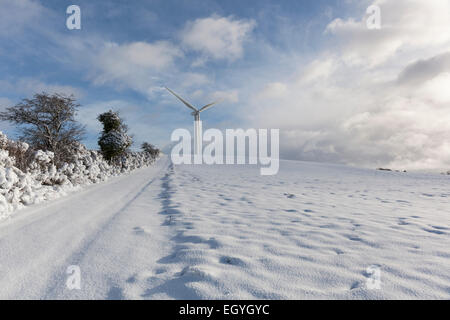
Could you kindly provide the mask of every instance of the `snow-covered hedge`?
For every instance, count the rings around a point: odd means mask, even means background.
[[[10,140],[0,131],[0,220],[7,217],[15,210],[25,206],[56,198],[65,194],[69,191],[82,186],[103,181],[112,176],[116,176],[152,164],[155,160],[150,154],[142,152],[130,152],[119,158],[115,159],[113,163],[109,164],[98,151],[88,150],[83,144],[77,144],[72,147],[73,160],[57,168],[53,163],[54,154],[52,152],[39,150],[31,153],[31,157],[27,163],[27,168],[20,170],[16,164],[17,158],[27,153],[29,146],[25,143]]]

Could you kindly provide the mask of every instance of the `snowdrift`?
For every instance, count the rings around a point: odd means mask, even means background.
[[[60,197],[81,186],[103,181],[110,177],[129,172],[135,169],[150,165],[156,160],[147,153],[141,152],[130,152],[109,164],[98,151],[88,150],[83,144],[78,144],[73,147],[73,161],[58,168],[53,164],[54,153],[40,150],[32,152],[30,162],[25,170],[21,170],[16,166],[17,158],[10,153],[24,154],[30,149],[26,143],[10,140],[0,131],[0,220],[10,216],[12,212],[25,206]]]

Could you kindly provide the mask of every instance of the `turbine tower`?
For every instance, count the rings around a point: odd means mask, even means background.
[[[202,123],[200,119],[200,113],[210,108],[218,102],[214,102],[206,105],[199,109],[196,108],[182,98],[170,89],[166,87],[167,90],[177,98],[185,105],[189,108],[193,110],[194,111],[190,114],[194,116],[194,145],[195,155],[201,155],[202,151],[202,138],[203,140],[202,131]]]

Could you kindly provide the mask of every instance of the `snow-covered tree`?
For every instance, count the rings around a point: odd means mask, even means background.
[[[55,156],[54,161],[58,165],[64,162],[69,161],[70,155],[67,148],[74,143],[80,141],[84,133],[84,127],[79,124],[75,119],[76,113],[79,106],[76,102],[74,96],[67,96],[59,94],[48,94],[44,92],[39,94],[35,94],[32,99],[23,99],[21,103],[7,108],[5,112],[0,112],[0,120],[11,122],[18,125],[22,133],[21,139],[31,145],[32,149],[37,150],[52,151]]]
[[[98,143],[105,158],[110,162],[113,158],[124,154],[132,144],[132,139],[127,133],[127,126],[123,122],[118,113],[111,110],[98,116],[98,120],[103,124],[103,130],[99,139]]]
[[[149,154],[152,158],[156,158],[159,155],[160,151],[160,150],[153,145],[147,142],[143,142],[145,143],[142,143],[141,148],[144,152]]]

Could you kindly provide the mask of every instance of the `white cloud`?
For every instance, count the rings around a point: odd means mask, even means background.
[[[124,72],[122,70],[123,65],[129,67],[150,68],[156,70],[160,70],[165,68],[173,63],[175,57],[180,56],[181,54],[180,50],[167,41],[162,41],[153,43],[141,42],[135,42],[128,44],[120,45],[113,43],[108,44],[101,54],[100,58],[105,60],[102,66],[109,70],[112,66],[109,64],[119,65],[118,69],[118,73]]]
[[[367,30],[364,17],[342,20],[337,19],[328,25],[326,38],[331,44],[306,65],[261,84],[250,100],[248,121],[255,127],[280,128],[281,152],[284,157],[308,160],[339,162],[367,167],[386,166],[398,169],[441,169],[450,167],[450,90],[450,60],[449,56],[450,40],[450,1],[424,1],[385,0],[374,2],[382,8],[382,30]]]
[[[211,79],[209,79],[206,75],[199,73],[194,73],[191,72],[187,73],[181,74],[182,82],[181,86],[186,87],[193,87],[200,86],[211,83]]]
[[[321,80],[325,80],[332,74],[336,67],[335,62],[333,58],[323,58],[320,60],[316,60],[311,63],[306,67],[299,80],[301,82],[306,84],[311,83],[315,81]]]
[[[371,30],[366,27],[367,14],[360,19],[351,18],[346,20],[338,18],[332,21],[325,31],[336,36],[339,42],[343,60],[349,63],[356,64],[377,65],[384,62],[392,56],[399,54],[403,51],[420,50],[427,52],[432,52],[437,48],[448,44],[450,37],[448,30],[450,23],[450,2],[446,0],[425,1],[421,0],[377,0],[373,2],[381,8],[381,30]]]
[[[45,15],[48,17],[49,11],[44,8],[39,2],[27,0],[17,0],[13,1],[5,0],[0,0],[0,36],[15,36],[27,30],[34,29],[40,27],[40,24],[35,22]]]
[[[172,65],[176,57],[181,56],[181,51],[170,43],[165,41],[155,43],[137,42],[121,45],[114,43],[107,43],[105,47],[97,57],[95,62],[100,71],[100,75],[96,77],[96,81],[101,83],[109,81],[113,79],[127,78],[143,71],[160,71]]]
[[[450,72],[450,51],[427,59],[421,59],[418,61],[407,66],[400,74],[398,78],[398,84],[405,84],[409,85],[414,84],[420,84],[431,79],[436,76],[443,72]]]
[[[43,82],[42,80],[26,77],[28,78],[21,78],[13,81],[7,80],[0,80],[1,91],[5,93],[14,93],[28,96],[29,97],[37,93],[45,92],[50,94],[57,93],[67,95],[74,95],[78,99],[84,97],[84,92],[82,89],[67,85],[56,84]]]
[[[119,85],[126,86],[145,93],[151,91],[153,85],[158,78],[159,73],[173,66],[174,60],[178,57],[182,56],[182,51],[169,42],[165,41],[155,42],[156,43],[137,42],[121,45],[114,43],[107,43],[104,48],[92,63],[95,69],[93,71],[91,76],[96,84],[115,83]]]
[[[425,100],[430,100],[439,104],[446,104],[446,108],[450,102],[450,72],[444,72],[429,80],[424,83],[422,87],[418,91],[418,96]]]
[[[263,99],[261,100],[267,99],[280,98],[284,96],[288,93],[288,86],[285,84],[281,82],[271,82],[273,83],[268,83],[259,94],[258,93],[257,99]]]
[[[244,49],[243,50],[244,43],[248,38],[250,33],[255,26],[254,20],[238,20],[231,17],[222,17],[214,15],[207,18],[197,19],[192,22],[188,22],[181,34],[182,42],[186,47],[196,51],[201,52],[204,56],[198,60],[196,64],[201,64],[205,62],[207,58],[220,59],[224,59],[232,61],[242,57]]]
[[[211,101],[222,102],[235,103],[239,101],[239,95],[237,90],[229,90],[225,91],[217,91],[213,92],[208,96]]]
[[[274,58],[257,68],[234,72],[223,80],[230,86],[215,92],[212,88],[216,81],[214,73],[195,73],[190,70],[180,71],[184,65],[199,66],[213,60],[234,61],[244,56],[246,41],[251,41],[251,34],[256,25],[255,21],[215,15],[189,22],[179,34],[181,38],[180,47],[169,41],[150,42],[108,43],[98,34],[80,36],[58,32],[53,18],[56,13],[44,8],[37,1],[22,0],[12,1],[0,0],[2,8],[0,12],[0,37],[20,42],[19,50],[29,51],[29,41],[20,41],[40,37],[52,44],[41,50],[60,63],[85,72],[89,69],[89,79],[100,85],[107,84],[119,88],[129,88],[151,97],[158,96],[160,105],[175,104],[172,96],[161,96],[163,85],[173,86],[199,102],[220,99],[235,103],[239,101],[239,111],[248,103],[246,112],[234,113],[246,116],[252,127],[281,128],[281,153],[290,158],[332,161],[368,166],[391,166],[397,168],[450,168],[450,89],[450,2],[446,0],[377,0],[373,2],[381,8],[381,30],[369,30],[366,26],[367,15],[363,9],[359,16],[331,20],[324,32],[327,47],[315,55],[312,61],[305,63],[303,52],[294,54],[285,48],[272,47],[267,43],[257,43],[264,56]],[[8,91],[28,95],[40,91],[75,93],[76,97],[83,94],[78,88],[27,78],[13,81],[0,81],[1,93],[6,96]],[[125,115],[143,131],[149,121],[137,118],[146,113],[123,101],[112,101],[105,104],[90,105],[80,115],[94,133],[100,129],[95,118],[97,113],[112,106],[125,106]],[[297,36],[286,29],[285,36],[291,40]],[[323,16],[336,17],[338,11],[328,11]],[[239,91],[228,89],[239,86]],[[5,52],[11,56],[17,52]]]

